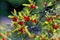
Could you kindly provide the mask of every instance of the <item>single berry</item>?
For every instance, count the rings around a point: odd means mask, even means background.
[[[29,21],[30,19],[30,17],[28,16],[24,16],[24,20],[26,21]]]
[[[33,9],[37,7],[33,4],[30,4],[30,8]]]
[[[45,19],[49,22],[53,20],[53,18],[51,17],[49,18]]]
[[[2,40],[5,40],[5,38],[2,38]]]
[[[32,20],[33,23],[37,23],[37,20],[35,19]]]
[[[17,22],[17,17],[14,16],[12,19],[14,22]]]
[[[53,23],[52,27],[53,29],[57,29],[58,27],[58,25],[54,25]]]
[[[23,27],[18,30],[20,31],[18,32],[23,33],[24,29]]]
[[[19,21],[18,24],[22,26],[24,23],[25,22]]]

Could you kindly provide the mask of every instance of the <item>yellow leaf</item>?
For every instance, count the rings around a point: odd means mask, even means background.
[[[49,22],[45,21],[46,24],[49,24]]]
[[[16,28],[16,29],[11,32],[14,32],[16,31],[20,28]]]
[[[14,10],[14,15],[18,14],[17,13],[15,9]]]
[[[38,34],[36,37],[39,38]]]
[[[21,18],[23,18],[23,16],[21,12],[19,12],[20,19]]]
[[[31,19],[38,19],[36,17],[36,13],[35,15],[33,15],[32,14]]]
[[[50,2],[49,1],[48,6],[52,5],[52,2]]]
[[[30,4],[23,4],[23,6],[30,6]]]
[[[56,33],[57,30],[54,29],[53,32],[54,35],[57,35],[57,31]]]
[[[53,32],[56,33],[56,32],[55,28]]]
[[[45,37],[47,35],[43,34],[42,33],[42,37]]]
[[[4,38],[8,38],[7,37],[5,34],[1,33],[1,34]]]
[[[0,25],[0,29],[3,29],[2,25],[1,27]]]
[[[34,19],[34,16],[31,16],[30,18],[31,20]]]
[[[7,16],[10,18],[13,18],[13,16],[11,15]]]
[[[29,15],[29,11],[30,10],[26,9],[26,14]]]
[[[25,32],[27,33],[29,37],[31,37],[31,33],[29,32],[27,28],[28,26],[25,27]]]

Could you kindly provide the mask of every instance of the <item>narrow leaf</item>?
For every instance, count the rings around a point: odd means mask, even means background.
[[[23,4],[23,6],[30,6],[30,4]]]

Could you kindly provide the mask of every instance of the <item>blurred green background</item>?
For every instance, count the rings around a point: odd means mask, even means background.
[[[28,0],[0,0],[0,16],[7,16],[12,13],[9,13],[14,9],[16,9],[18,11],[22,10],[24,7],[21,5],[24,3],[29,3]],[[41,8],[43,7],[43,4],[44,0],[33,0],[37,3],[35,4]],[[45,0],[48,2],[49,2],[54,0]]]
[[[21,10],[22,6],[23,8],[22,4],[24,3],[28,3],[27,0],[23,1],[25,0],[0,0],[0,16],[7,16],[10,14],[10,10],[11,12],[15,7],[15,9],[20,10]],[[21,9],[19,9],[19,8],[20,8]]]

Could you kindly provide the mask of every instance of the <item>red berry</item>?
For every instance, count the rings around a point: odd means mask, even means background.
[[[14,22],[17,22],[17,17],[14,16],[12,19]]]
[[[29,16],[24,16],[24,20],[27,21],[31,20],[30,19]]]
[[[34,23],[37,23],[37,20],[35,19],[31,21]]]
[[[44,2],[44,4],[46,7],[48,3],[46,2]]]
[[[46,20],[49,22],[53,20],[54,19],[51,17]]]
[[[2,38],[2,40],[5,40],[5,38]]]
[[[32,9],[36,8],[36,6],[32,4],[30,4],[30,8]]]
[[[23,33],[24,29],[25,28],[20,28],[19,31],[21,33]]]
[[[58,25],[52,25],[53,29],[57,29],[58,27]]]
[[[22,26],[24,23],[25,22],[20,21],[22,22],[18,22],[18,24]]]

